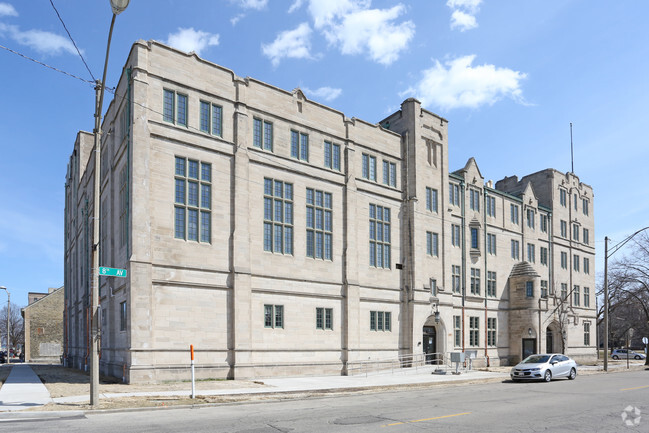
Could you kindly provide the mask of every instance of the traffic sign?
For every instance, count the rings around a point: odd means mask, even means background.
[[[124,269],[105,267],[99,267],[99,275],[102,276],[112,276],[125,278],[127,275],[127,271]]]
[[[646,345],[649,341],[649,339],[647,337],[643,337],[642,340],[643,344],[645,344]]]

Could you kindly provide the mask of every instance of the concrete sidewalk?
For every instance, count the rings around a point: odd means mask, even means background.
[[[21,364],[14,364],[10,373],[5,382],[0,390],[0,412],[15,411],[41,406],[53,402],[47,389],[29,365]]]

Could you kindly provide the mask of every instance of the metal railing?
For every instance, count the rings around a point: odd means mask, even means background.
[[[440,352],[428,354],[420,353],[400,355],[395,357],[352,361],[347,362],[347,374],[350,376],[356,375],[383,374],[394,374],[395,372],[403,372],[412,371],[417,372],[421,369],[434,369],[446,371],[452,368],[449,355]]]

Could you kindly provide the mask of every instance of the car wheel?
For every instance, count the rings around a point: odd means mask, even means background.
[[[568,377],[569,380],[574,380],[576,377],[577,373],[575,368],[572,368]]]
[[[550,382],[552,378],[552,372],[551,374],[550,370],[546,370],[546,371],[543,378],[545,382]]]
[[[616,355],[614,355],[613,354],[612,359],[617,360],[620,358]]]
[[[639,355],[637,355],[633,358],[637,360],[641,359]]]

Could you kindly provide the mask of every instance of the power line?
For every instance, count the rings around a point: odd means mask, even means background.
[[[93,83],[97,81],[91,71],[89,67],[71,35],[67,27],[58,11],[53,2],[53,0],[49,0],[58,17],[65,30],[66,31],[78,54],[85,66],[93,80]]]
[[[84,82],[94,85],[96,83],[93,81],[87,80],[83,78],[79,77],[75,75],[59,69],[55,67],[51,66],[20,53],[2,45],[0,45],[0,48],[20,56],[24,58],[40,65],[61,73]]]

